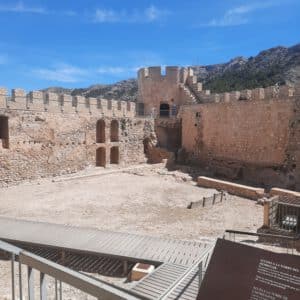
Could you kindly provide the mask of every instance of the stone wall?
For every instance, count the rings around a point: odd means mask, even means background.
[[[276,186],[294,189],[300,189],[299,171],[300,145],[299,133],[300,128],[299,109],[299,102],[294,89],[291,93],[289,88],[283,87],[275,94],[268,94],[272,89],[259,89],[245,93],[245,98],[231,98],[223,95],[221,102],[216,102],[182,107],[180,114],[182,118],[182,142],[183,148],[187,154],[187,162],[197,164],[203,167],[214,175],[237,180],[242,180],[250,183],[268,187]],[[262,90],[262,94],[257,93]]]
[[[197,86],[197,91],[202,94],[202,85],[196,81],[196,77],[193,74],[192,70],[187,68],[173,67],[166,67],[164,76],[160,67],[141,68],[138,73],[138,101],[137,105],[143,104],[144,108],[144,113],[147,115],[152,114],[159,115],[160,110],[160,106],[162,103],[167,104],[171,107],[175,105],[179,107],[184,104],[195,102],[197,100],[193,95],[193,93],[188,86],[188,82],[192,84],[190,85]],[[203,91],[204,95],[209,91]]]
[[[89,166],[95,166],[98,159],[101,166],[117,163],[121,165],[128,165],[146,162],[143,141],[154,134],[154,121],[150,119],[142,119],[135,117],[135,108],[133,112],[131,103],[124,105],[119,101],[112,101],[111,106],[93,107],[82,102],[86,98],[80,98],[74,107],[72,103],[73,99],[66,100],[67,96],[61,96],[54,94],[47,95],[51,98],[64,98],[64,110],[60,101],[52,100],[51,110],[44,110],[47,103],[42,100],[43,95],[38,95],[38,100],[27,97],[16,89],[8,100],[3,92],[0,96],[0,116],[8,117],[8,141],[0,140],[0,186],[24,180],[75,172]],[[104,140],[96,142],[97,120],[103,120],[105,136]],[[117,124],[117,139],[111,139],[111,125],[113,121]],[[24,103],[30,103],[30,107],[23,106]],[[100,155],[100,161],[97,157],[97,148]],[[121,109],[117,108],[120,102]]]

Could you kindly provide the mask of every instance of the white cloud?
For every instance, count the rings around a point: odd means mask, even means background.
[[[0,7],[0,11],[3,12],[8,12],[25,13],[42,14],[46,14],[47,12],[44,8],[40,7],[35,7],[27,6],[22,2],[24,1],[20,1],[13,4],[6,4],[8,5],[1,4]]]
[[[124,10],[119,11],[110,9],[97,9],[93,16],[92,16],[91,20],[96,23],[148,23],[160,20],[164,17],[170,13],[166,10],[160,9],[152,5],[147,8],[143,10],[139,10],[135,9],[135,10],[131,12]]]
[[[83,81],[87,76],[88,75],[88,71],[80,68],[65,64],[60,64],[52,68],[41,68],[33,70],[33,73],[40,78],[45,79],[51,81],[60,82],[71,83]]]
[[[269,0],[271,1],[259,2],[255,2],[248,4],[243,5],[227,10],[223,16],[219,18],[215,18],[213,19],[208,23],[203,25],[203,26],[214,27],[219,27],[234,26],[246,24],[250,22],[249,14],[258,10],[260,10],[277,6],[283,4],[282,0]]]
[[[97,73],[102,74],[108,74],[117,75],[128,72],[128,69],[121,67],[101,67],[97,69]]]
[[[70,17],[79,15],[78,14],[78,13],[72,10],[61,11],[51,10],[47,9],[43,7],[36,7],[25,5],[23,1],[19,1],[14,4],[0,4],[0,12],[7,13],[17,13],[38,14],[51,15],[55,15],[70,16]]]

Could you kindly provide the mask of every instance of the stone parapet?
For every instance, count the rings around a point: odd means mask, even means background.
[[[63,113],[67,114],[70,113],[99,115],[104,116],[127,117],[135,117],[136,113],[135,103],[131,102],[112,100],[92,98],[88,98],[80,96],[73,96],[66,94],[59,94],[50,92],[32,91],[27,94],[23,89],[13,89],[10,96],[7,95],[7,89],[3,88],[0,88],[0,109],[2,109],[36,111],[55,113]]]
[[[272,188],[270,191],[270,196],[279,196],[296,197],[298,200],[299,198],[299,203],[300,201],[300,192],[298,192],[290,190],[278,188]]]
[[[231,194],[256,200],[264,196],[265,192],[266,191],[262,188],[257,188],[249,186],[238,184],[233,183],[231,182],[219,180],[202,176],[198,177],[198,185],[204,187],[209,188],[213,188],[219,190],[224,190]]]

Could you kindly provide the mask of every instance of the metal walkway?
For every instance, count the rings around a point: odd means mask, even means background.
[[[131,290],[138,295],[153,300],[159,299],[162,300],[195,300],[197,297],[204,273],[209,263],[212,252],[211,250],[207,249],[207,251],[197,263],[190,267],[174,264],[165,263],[158,267],[155,271],[144,278],[135,285]]]
[[[212,245],[206,243],[159,238],[155,237],[105,231],[94,229],[76,227],[37,222],[19,220],[0,217],[0,239],[10,242],[19,242],[28,244],[59,248],[65,250],[69,250],[99,255],[100,256],[108,256],[126,261],[141,262],[156,264],[167,263],[175,264],[185,266],[192,266],[212,248]]]

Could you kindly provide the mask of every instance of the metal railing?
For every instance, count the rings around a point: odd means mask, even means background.
[[[204,198],[198,201],[192,202],[186,207],[189,209],[197,208],[201,207],[205,207],[209,205],[213,206],[214,205],[218,203],[222,203],[225,199],[226,201],[226,195],[224,191],[219,192],[221,193],[214,193],[212,196],[208,197],[202,197]]]
[[[39,284],[39,294],[41,300],[46,300],[48,291],[47,284],[47,277],[51,277],[54,278],[54,287],[50,290],[54,293],[50,296],[56,300],[63,300],[63,283],[68,285],[90,296],[92,296],[98,299],[108,299],[113,300],[128,299],[133,300],[142,299],[146,299],[126,290],[119,288],[102,281],[90,277],[38,256],[0,240],[0,251],[8,256],[11,262],[11,290],[12,300],[21,299],[19,300],[25,299],[24,293],[23,294],[24,289],[22,269],[22,265],[27,266],[27,290],[28,296],[26,299],[34,300],[36,288],[34,284],[34,271],[38,271],[40,273]],[[18,274],[16,277],[15,267],[15,263],[18,263]],[[17,293],[17,286],[19,291]]]
[[[292,246],[286,248],[288,254],[290,248],[293,255],[295,247],[295,243],[299,241],[300,240],[300,236],[287,236],[274,234],[262,233],[248,232],[244,231],[232,230],[225,230],[225,234],[224,234],[223,238],[226,239],[226,234],[228,234],[228,239],[237,242],[243,242],[236,239],[237,234],[238,235],[251,236],[263,239],[267,239],[269,241],[273,241],[273,245],[275,245],[276,241],[285,242],[287,246],[290,245]]]

